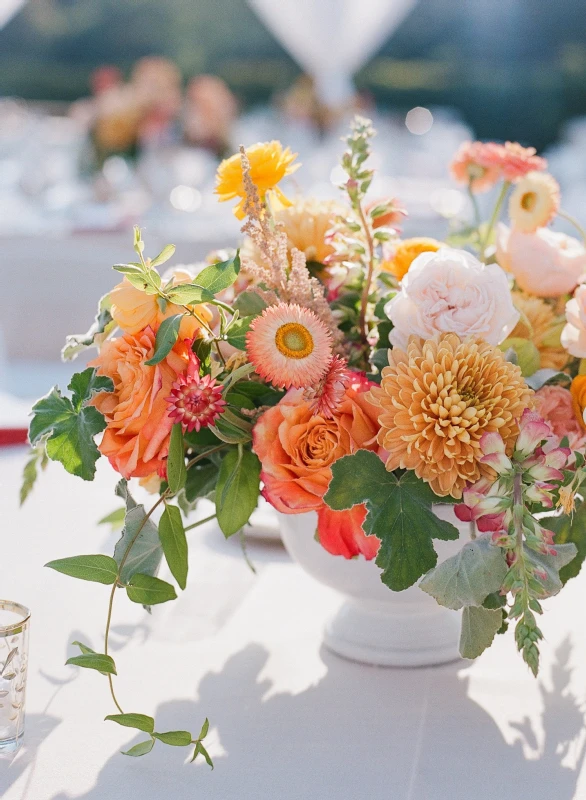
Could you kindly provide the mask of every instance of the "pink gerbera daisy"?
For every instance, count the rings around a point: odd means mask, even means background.
[[[525,148],[518,143],[506,142],[502,149],[501,166],[503,177],[508,181],[515,181],[520,179],[532,171],[544,171],[547,167],[547,162],[544,158],[537,156],[535,148]]]
[[[246,338],[246,349],[250,361],[259,375],[277,388],[304,388],[316,386],[324,375],[329,365],[332,351],[331,336],[326,327],[312,311],[295,304],[280,303],[268,308],[252,322]]]
[[[179,376],[172,386],[171,395],[165,399],[170,405],[168,415],[175,423],[180,422],[187,432],[195,429],[198,433],[201,428],[212,425],[223,412],[226,402],[222,396],[222,385],[208,375],[200,376],[199,371],[200,362],[195,355],[191,353],[189,365],[186,374]]]
[[[501,178],[500,162],[502,161],[502,146],[492,142],[487,143],[466,141],[462,143],[455,155],[450,166],[451,176],[460,184],[470,186],[471,191],[477,193],[486,191],[494,186]]]

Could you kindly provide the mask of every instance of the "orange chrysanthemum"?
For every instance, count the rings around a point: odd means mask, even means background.
[[[442,243],[432,238],[422,237],[409,238],[398,242],[392,246],[390,258],[382,260],[381,269],[394,275],[398,280],[402,280],[407,273],[412,263],[418,255],[424,252],[436,252],[443,246]]]
[[[532,392],[527,386],[518,367],[507,361],[500,350],[480,340],[461,340],[456,334],[443,334],[438,341],[412,337],[405,352],[396,348],[389,352],[389,366],[383,369],[381,386],[372,388],[370,394],[373,402],[380,407],[378,442],[388,453],[386,468],[390,471],[398,468],[414,470],[418,477],[428,482],[436,495],[460,498],[467,482],[475,483],[481,476],[494,477],[491,468],[481,462],[480,437],[486,432],[497,431],[505,442],[507,453],[511,454],[518,431],[518,422],[523,412],[531,403]]]
[[[280,207],[286,207],[291,205],[291,201],[287,199],[278,186],[279,182],[286,176],[292,174],[300,165],[292,165],[298,154],[293,154],[289,148],[284,149],[279,141],[274,140],[270,142],[258,143],[246,149],[246,155],[250,163],[250,178],[258,190],[260,200],[264,202],[267,192],[273,191]],[[221,203],[240,197],[240,201],[234,209],[234,213],[238,219],[244,219],[245,215],[244,207],[246,198],[242,165],[240,152],[223,161],[218,166],[215,191]]]
[[[511,295],[515,306],[521,313],[521,318],[510,336],[528,339],[534,343],[540,355],[540,367],[557,370],[563,369],[568,361],[568,353],[562,346],[560,340],[561,327],[565,321],[564,317],[557,317],[552,306],[539,297],[532,296],[516,290]]]

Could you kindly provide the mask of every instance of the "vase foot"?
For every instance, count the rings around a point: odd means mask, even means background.
[[[344,603],[326,627],[324,634],[324,644],[332,652],[347,659],[375,666],[408,667],[429,666],[452,662],[460,659],[458,647],[461,613],[439,607],[426,613],[410,612],[407,608],[394,611],[382,604],[371,604],[351,600]]]

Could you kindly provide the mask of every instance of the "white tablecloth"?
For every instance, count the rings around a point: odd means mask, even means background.
[[[495,646],[475,663],[461,662],[434,668],[404,670],[368,667],[342,660],[321,647],[321,629],[340,599],[303,573],[279,547],[250,543],[249,552],[258,572],[255,577],[244,563],[237,540],[226,541],[212,523],[192,532],[190,539],[190,577],[187,591],[175,602],[155,608],[151,617],[121,594],[117,597],[113,627],[113,652],[118,668],[117,688],[125,709],[156,715],[158,729],[198,729],[207,714],[212,724],[208,747],[217,767],[212,773],[204,763],[184,764],[188,750],[157,745],[151,755],[133,760],[118,753],[140,740],[132,731],[100,720],[113,710],[104,677],[63,664],[76,649],[67,644],[78,638],[99,650],[104,627],[108,588],[71,579],[42,567],[49,559],[105,550],[115,540],[95,521],[119,504],[112,494],[115,477],[106,465],[92,485],[66,475],[59,465],[51,465],[23,510],[18,510],[17,491],[26,452],[17,448],[0,453],[0,595],[28,604],[33,611],[25,745],[12,763],[0,760],[0,796],[5,800],[169,800],[307,800],[521,800],[575,800],[586,797],[584,708],[586,699],[585,576],[575,579],[561,596],[546,603],[542,674],[536,682],[516,654],[511,636],[499,637]]]

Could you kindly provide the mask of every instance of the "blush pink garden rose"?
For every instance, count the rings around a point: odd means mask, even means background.
[[[583,449],[586,444],[586,432],[576,416],[571,391],[559,385],[545,385],[534,394],[535,409],[551,427],[555,435],[561,439],[567,436],[569,442],[569,446],[572,450]]]
[[[578,240],[565,234],[553,231],[547,228],[540,228],[533,233],[525,233],[500,224],[497,231],[497,261],[504,269],[513,274],[518,285],[526,293],[542,297],[557,297],[562,294],[572,292],[586,271],[586,249]]]
[[[380,451],[377,443],[378,423],[378,408],[369,402],[367,394],[370,384],[361,374],[355,374],[333,416],[329,417],[316,413],[313,402],[304,400],[303,390],[292,390],[275,406],[267,410],[259,419],[253,430],[253,449],[262,465],[263,497],[279,511],[288,514],[316,511],[318,515],[318,534],[321,545],[330,553],[348,558],[361,554],[370,560],[376,556],[380,543],[375,536],[366,536],[361,526],[367,513],[363,504],[346,511],[333,511],[322,501],[332,477],[331,468],[334,462],[343,456],[364,449]]]
[[[580,284],[576,289],[573,298],[568,301],[565,308],[566,324],[561,335],[561,344],[570,354],[578,358],[586,358],[586,284]]]
[[[455,333],[463,339],[470,336],[481,338],[490,344],[497,345],[507,337],[517,324],[519,315],[512,302],[508,279],[502,269],[497,264],[485,265],[466,251],[446,247],[434,252],[424,252],[415,259],[401,284],[401,290],[385,305],[385,312],[395,326],[389,336],[390,344],[405,349],[412,334],[427,340],[443,333]]]

